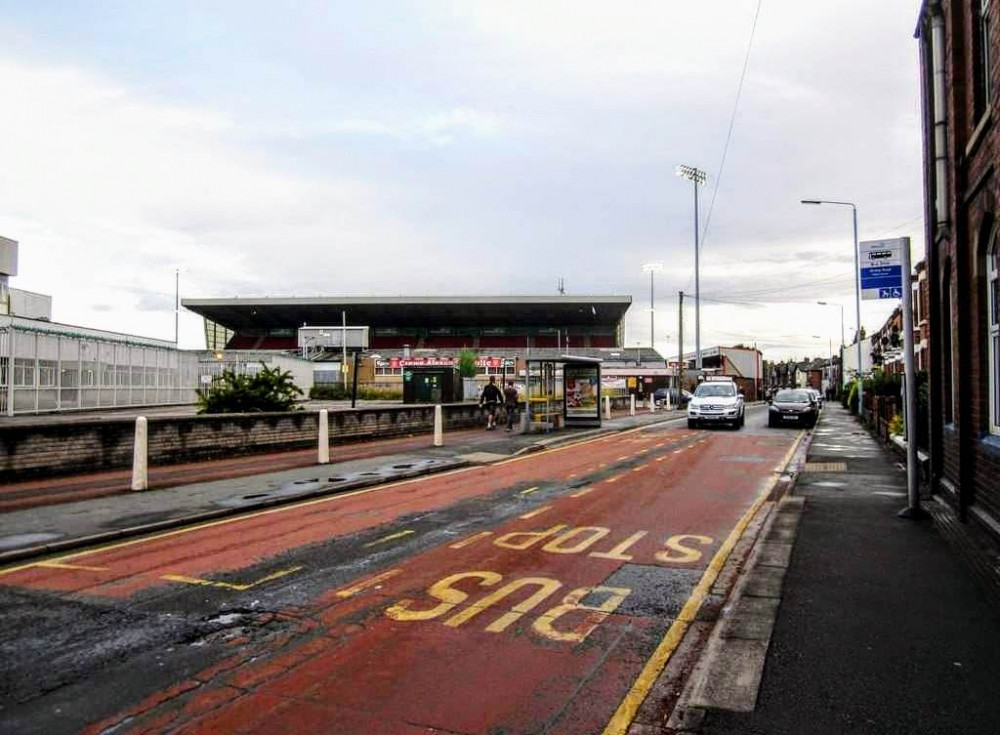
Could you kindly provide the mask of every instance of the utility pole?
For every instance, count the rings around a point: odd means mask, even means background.
[[[905,401],[904,422],[907,447],[907,470],[908,504],[898,515],[903,518],[918,519],[926,519],[930,515],[920,506],[917,443],[917,387],[914,360],[912,290],[910,238],[902,238],[901,248],[902,280],[902,308],[905,387]]]
[[[678,327],[678,338],[679,342],[678,347],[677,384],[678,394],[678,404],[680,404],[682,395],[684,374],[684,352],[683,309],[684,295],[683,291],[678,291],[679,301],[679,305],[678,316],[679,320]]]
[[[343,386],[345,391],[347,387],[347,346],[346,344],[347,330],[346,309],[342,313],[342,361],[341,365]]]
[[[699,218],[698,187],[704,184],[707,178],[707,173],[693,166],[681,165],[676,170],[677,175],[694,182],[694,224],[695,246],[695,332],[696,368],[700,371],[702,367],[702,357],[700,349],[700,273]]]

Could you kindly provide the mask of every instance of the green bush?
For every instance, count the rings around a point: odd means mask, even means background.
[[[876,370],[871,377],[864,380],[864,390],[871,395],[886,397],[900,397],[902,388],[902,380],[900,376],[888,373],[881,370]]]
[[[478,371],[476,365],[476,352],[470,349],[464,349],[459,353],[458,360],[459,375],[464,378],[476,377]]]
[[[849,390],[847,400],[847,406],[851,413],[857,415],[859,402],[858,391],[858,385],[856,381],[853,381]]]
[[[891,435],[902,435],[905,430],[902,413],[894,415],[889,424],[889,431]]]
[[[230,370],[224,370],[219,380],[206,390],[198,390],[198,413],[205,414],[264,412],[277,412],[293,410],[296,399],[304,393],[295,385],[290,371],[283,372],[277,367],[269,367],[262,364],[262,370],[254,375],[238,374]]]

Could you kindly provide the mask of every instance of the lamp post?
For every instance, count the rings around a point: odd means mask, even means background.
[[[694,185],[694,224],[695,246],[695,343],[696,351],[696,369],[702,370],[702,357],[700,349],[700,301],[699,224],[698,195],[698,188],[705,183],[707,176],[705,172],[693,166],[682,165],[677,167],[676,174],[680,177],[692,181]]]
[[[861,326],[860,300],[860,280],[858,234],[857,225],[857,207],[854,203],[842,201],[810,199],[803,199],[800,203],[810,205],[819,205],[826,204],[844,206],[848,206],[852,208],[855,271],[854,275],[856,298],[857,344],[857,371],[858,411],[859,417],[864,418],[862,363]]]
[[[643,272],[648,272],[650,275],[650,347],[655,348],[654,336],[655,332],[655,309],[654,286],[654,274],[663,270],[663,262],[646,263],[642,267]]]
[[[844,333],[844,311],[843,304],[821,301],[816,301],[819,305],[839,307],[841,319],[841,339],[839,356],[841,366],[845,344]],[[838,375],[837,380],[836,393],[839,395],[842,385],[841,375]],[[830,374],[831,380],[831,383],[833,379],[833,371],[831,366]],[[832,358],[832,347],[831,349],[831,360]]]

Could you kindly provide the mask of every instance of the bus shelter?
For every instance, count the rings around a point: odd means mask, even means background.
[[[526,432],[547,432],[566,426],[578,426],[599,427],[601,423],[601,359],[568,355],[563,355],[556,358],[526,359]]]

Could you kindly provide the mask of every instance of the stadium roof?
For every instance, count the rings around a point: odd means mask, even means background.
[[[181,302],[186,308],[232,330],[270,328],[340,325],[344,310],[350,326],[391,327],[399,328],[437,326],[463,327],[540,326],[618,326],[632,302],[631,296],[561,296],[446,296],[237,298],[227,299],[185,299]]]

